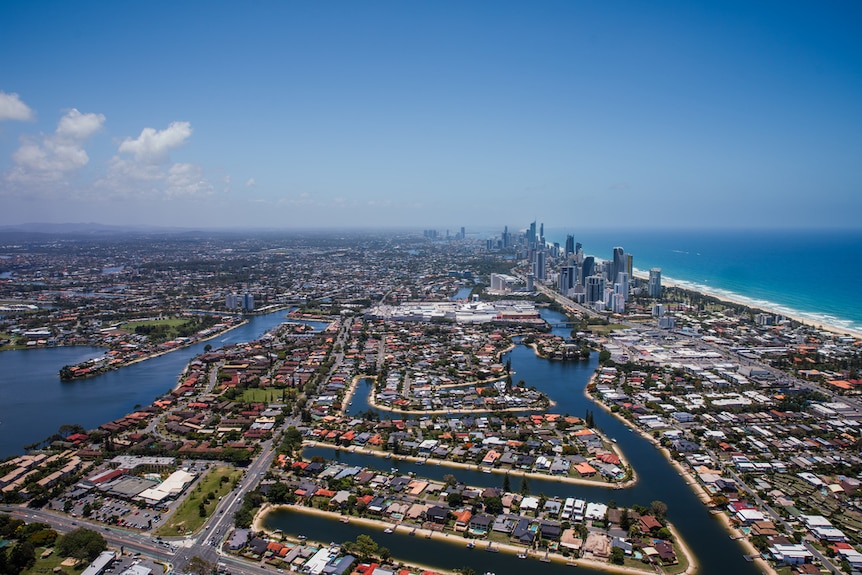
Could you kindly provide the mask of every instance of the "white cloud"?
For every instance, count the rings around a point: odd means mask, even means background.
[[[249,178],[245,183],[245,187],[254,187],[256,184],[256,182],[254,178],[252,177],[253,178]]]
[[[31,109],[21,101],[18,93],[12,93],[8,94],[0,90],[0,121],[7,120],[14,120],[25,121],[33,119],[34,115]]]
[[[144,128],[138,138],[134,139],[128,138],[120,144],[119,151],[133,154],[136,160],[156,164],[164,163],[168,158],[168,151],[184,144],[191,134],[191,127],[189,122],[172,122],[165,130],[156,130],[152,128]]]
[[[111,159],[107,174],[96,182],[95,188],[104,192],[108,197],[148,199],[169,198],[190,198],[205,197],[214,194],[214,186],[205,176],[202,168],[196,164],[186,163],[173,163],[169,161],[168,152],[172,149],[183,145],[191,135],[191,125],[187,122],[173,122],[163,130],[144,128],[136,139],[127,138],[118,145],[118,154]],[[229,187],[230,180],[227,176],[225,184]]]
[[[83,146],[86,140],[100,130],[105,121],[104,114],[82,114],[76,109],[71,109],[61,118],[54,133],[48,136],[42,136],[41,141],[35,138],[24,138],[19,149],[13,153],[12,158],[16,165],[4,176],[7,180],[24,183],[28,182],[55,181],[68,178],[69,174],[89,164],[89,157]]]
[[[193,164],[185,163],[176,163],[171,166],[168,171],[166,180],[167,186],[165,191],[168,196],[198,197],[212,194],[213,190],[213,185],[205,178],[201,167]]]

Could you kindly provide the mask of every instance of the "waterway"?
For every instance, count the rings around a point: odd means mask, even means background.
[[[511,359],[514,378],[542,391],[557,403],[554,412],[584,417],[587,410],[592,411],[597,426],[614,439],[638,475],[638,482],[631,488],[619,490],[563,483],[551,479],[529,478],[530,493],[554,497],[576,497],[591,501],[608,503],[612,500],[623,507],[638,504],[649,506],[652,501],[661,500],[668,504],[668,515],[699,560],[702,575],[715,575],[732,572],[738,575],[759,575],[755,566],[744,559],[744,551],[740,544],[730,539],[719,520],[708,512],[690,487],[650,442],[633,432],[582,393],[597,364],[597,353],[586,362],[559,362],[539,359],[531,348],[519,344],[502,360]],[[341,542],[355,539],[359,533],[368,533],[380,544],[389,547],[396,559],[409,563],[413,562],[443,569],[470,567],[477,573],[491,571],[500,575],[512,573],[550,574],[594,571],[586,568],[544,563],[533,560],[520,561],[507,554],[486,552],[477,547],[471,551],[462,544],[453,545],[397,533],[389,534],[320,517],[279,510],[267,516],[267,527],[290,533],[302,533],[312,540]],[[450,473],[464,483],[481,487],[502,485],[502,475],[433,465],[382,459],[356,453],[317,448],[306,450],[305,456],[321,455],[352,465],[360,465],[387,471],[394,466],[400,473],[440,480]],[[361,383],[349,412],[355,414],[369,409],[366,398],[371,383]],[[542,316],[551,323],[562,321],[561,315],[545,310]],[[519,489],[521,478],[511,477],[512,489]],[[567,337],[568,328],[556,328],[555,333]],[[380,411],[381,418],[401,416]]]
[[[248,316],[248,322],[214,339],[199,343],[91,378],[62,382],[59,377],[61,367],[103,355],[104,349],[92,347],[58,347],[4,351],[0,356],[0,459],[23,453],[25,446],[41,441],[57,432],[62,424],[78,424],[89,430],[130,413],[137,406],[149,405],[156,398],[174,388],[178,378],[192,358],[202,352],[207,344],[217,347],[254,340],[286,320],[287,309],[267,314]],[[320,322],[304,322],[320,330],[328,324]]]

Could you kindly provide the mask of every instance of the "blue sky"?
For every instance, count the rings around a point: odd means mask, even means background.
[[[547,225],[577,228],[650,227],[859,227],[862,197],[862,5],[857,2],[615,2],[581,1],[510,2],[503,1],[341,2],[2,2],[0,15],[0,225],[33,222],[89,222],[200,227],[419,226],[423,227],[522,226],[537,216]]]

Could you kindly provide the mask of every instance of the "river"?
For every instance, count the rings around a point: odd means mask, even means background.
[[[202,352],[207,343],[215,347],[254,340],[286,320],[287,310],[249,317],[248,322],[207,342],[202,342],[91,378],[62,382],[59,377],[61,367],[102,355],[105,349],[92,347],[54,347],[0,352],[0,459],[23,453],[24,446],[43,440],[56,432],[63,424],[78,424],[89,430],[128,414],[138,405],[148,405],[159,396],[174,388],[178,378],[192,358]],[[321,322],[303,322],[320,329],[328,325]]]
[[[691,488],[649,441],[629,429],[582,393],[597,364],[597,353],[587,362],[559,362],[539,359],[531,348],[519,344],[503,358],[511,360],[515,380],[522,380],[545,393],[557,403],[554,412],[583,417],[588,409],[593,411],[596,425],[613,438],[637,473],[639,480],[635,486],[622,490],[567,484],[549,479],[529,478],[530,493],[564,498],[570,496],[603,503],[613,500],[622,506],[638,504],[649,506],[652,501],[661,500],[668,504],[668,515],[696,556],[703,575],[716,575],[731,572],[740,575],[759,575],[755,566],[744,559],[744,549],[731,539],[718,519],[709,513]],[[358,534],[367,532],[380,544],[389,547],[396,559],[450,570],[468,566],[478,573],[492,571],[498,575],[528,572],[538,574],[594,572],[587,568],[543,563],[533,560],[518,561],[510,555],[491,553],[458,545],[421,539],[398,533],[389,534],[316,516],[294,513],[286,510],[272,513],[267,518],[267,527],[291,533],[302,533],[312,540],[341,542],[355,539]],[[441,480],[444,474],[452,474],[464,483],[481,487],[502,485],[502,475],[447,467],[382,459],[355,453],[316,448],[306,450],[305,456],[321,455],[349,464],[388,470],[394,466],[401,472]],[[349,410],[354,414],[368,409],[367,396],[371,384],[361,384]],[[565,320],[561,315],[546,310],[541,315],[552,324]],[[568,328],[555,328],[556,335],[568,336]],[[512,476],[512,489],[519,489],[520,479]],[[380,411],[381,418],[397,417]]]

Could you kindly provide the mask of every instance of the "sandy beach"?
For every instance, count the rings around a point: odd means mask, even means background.
[[[662,281],[663,285],[680,289],[712,297],[724,302],[733,304],[764,312],[783,316],[801,324],[807,325],[823,331],[838,335],[846,335],[862,339],[862,331],[851,329],[802,315],[801,312],[791,312],[773,307],[765,306],[740,296],[736,297],[727,293],[710,290],[704,286],[694,286],[686,282],[682,282],[663,277]],[[648,279],[648,274],[640,272],[633,275],[642,279]],[[780,304],[773,304],[774,307]]]
[[[634,575],[655,574],[656,570],[645,564],[643,569],[610,564],[602,561],[578,558],[574,559],[555,552],[536,552],[521,546],[503,542],[491,542],[492,548],[500,552],[516,556],[524,553],[528,554],[525,561],[536,560],[545,560],[607,572]],[[395,523],[387,521],[349,516],[349,522],[383,532],[387,527],[397,532],[408,533],[415,531],[416,536],[457,545],[465,546],[468,540],[459,534],[443,533],[408,524]],[[263,532],[273,539],[281,538],[283,534],[272,532],[264,528],[266,517],[270,512],[280,508],[289,509],[296,512],[311,514],[336,520],[346,517],[340,514],[321,510],[316,508],[294,505],[286,505],[272,506],[266,503],[253,519],[252,528],[255,532]],[[690,551],[671,526],[678,545],[688,559],[689,567],[680,575],[691,575],[696,571],[697,565]],[[442,573],[456,573],[431,566],[411,564],[412,566]],[[487,540],[475,540],[477,549],[481,549],[488,544]],[[529,571],[529,563],[526,563],[521,571]],[[289,540],[299,541],[289,536],[283,536]],[[379,543],[386,541],[379,538],[374,538]]]

